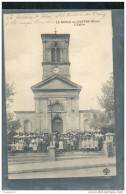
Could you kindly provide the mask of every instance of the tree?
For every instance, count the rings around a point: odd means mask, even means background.
[[[14,88],[14,84],[12,84],[6,83],[6,124],[8,136],[8,140],[10,143],[11,139],[16,132],[16,130],[20,128],[21,126],[20,122],[19,120],[15,120],[14,117],[13,111],[12,113],[10,109],[13,102],[13,98],[15,93]]]
[[[92,114],[90,122],[90,126],[94,128],[95,130],[99,129],[104,133],[110,132],[114,132],[115,127],[114,110],[114,88],[113,75],[111,74],[110,78],[107,82],[103,84],[102,89],[102,93],[101,97],[98,97],[98,101],[100,106],[102,109],[103,110],[92,111]]]
[[[102,90],[102,96],[98,98],[100,106],[104,109],[105,113],[106,113],[111,117],[115,116],[114,115],[114,87],[113,74],[111,74],[110,79],[111,80],[108,80],[104,85],[103,83]]]

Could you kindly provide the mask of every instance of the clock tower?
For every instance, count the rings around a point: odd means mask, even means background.
[[[41,34],[42,41],[43,45],[43,60],[42,64],[43,68],[43,77],[42,79],[44,80],[56,74],[60,75],[69,80],[70,78],[70,70],[69,53],[69,43],[70,35],[68,34],[58,34],[54,33],[56,34]]]

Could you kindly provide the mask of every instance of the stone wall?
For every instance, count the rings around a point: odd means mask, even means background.
[[[90,110],[82,110],[80,111],[79,112],[79,118],[80,130],[83,131],[92,131],[92,130],[89,125],[88,122],[89,124],[90,117],[91,115]]]
[[[54,75],[53,70],[54,68],[58,67],[59,69],[59,73],[58,74],[68,79],[70,79],[70,66],[69,65],[65,65],[61,64],[63,65],[57,65],[59,66],[55,65],[49,64],[51,65],[43,65],[43,78],[42,76],[43,80],[49,77]]]
[[[72,131],[79,130],[83,132],[84,131],[91,131],[90,127],[87,124],[87,128],[85,128],[84,121],[88,119],[89,121],[90,117],[90,112],[88,111],[84,111],[84,110],[79,112],[78,110],[78,106],[75,106],[76,103],[74,101],[78,100],[76,99],[66,98],[62,98],[60,102],[61,103],[64,105],[65,109],[65,111],[63,112],[53,112],[52,115],[52,119],[56,117],[60,117],[62,119],[63,123],[63,133],[66,133],[68,130],[72,132]],[[48,111],[47,105],[51,104],[50,103],[50,101],[46,99],[40,100],[36,102],[40,104],[38,106],[36,105],[37,108],[36,113],[32,111],[16,111],[16,118],[20,120],[22,126],[19,131],[21,132],[25,132],[24,129],[24,122],[28,120],[29,121],[31,122],[31,131],[29,132],[42,132],[48,130],[50,133],[51,131],[51,112]],[[53,102],[58,99],[51,98],[51,102],[52,100]]]

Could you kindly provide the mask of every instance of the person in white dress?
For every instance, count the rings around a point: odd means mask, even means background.
[[[19,151],[22,152],[23,152],[23,140],[22,138],[19,142]]]
[[[33,151],[36,152],[37,152],[37,144],[38,143],[34,142],[33,147]]]
[[[93,137],[91,137],[90,140],[90,151],[94,151],[94,146],[93,141]]]
[[[82,145],[83,139],[81,137],[79,140],[79,150],[82,151]]]
[[[56,144],[56,135],[53,135],[53,146],[57,145]]]
[[[15,152],[16,146],[15,148],[15,144],[16,143],[12,142],[11,147],[11,151],[14,152]]]
[[[83,152],[85,148],[85,142],[84,137],[81,142],[82,150]]]
[[[98,147],[98,140],[99,139],[95,138],[94,143],[94,148],[97,153]]]
[[[62,153],[63,151],[63,140],[60,140],[59,143],[59,149]]]
[[[19,142],[17,140],[15,144],[16,152],[20,151],[19,150]]]
[[[35,140],[35,138],[32,138],[31,141],[32,144],[34,144]]]
[[[32,152],[33,150],[32,142],[30,140],[29,147],[29,151]]]
[[[89,143],[89,139],[87,137],[85,143],[86,151],[89,151],[90,146]]]

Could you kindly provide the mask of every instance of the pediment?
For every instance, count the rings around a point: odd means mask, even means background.
[[[46,90],[81,90],[82,87],[78,85],[73,82],[71,82],[71,81],[64,78],[58,75],[54,76],[53,76],[33,86],[32,85],[32,89],[33,91]]]

